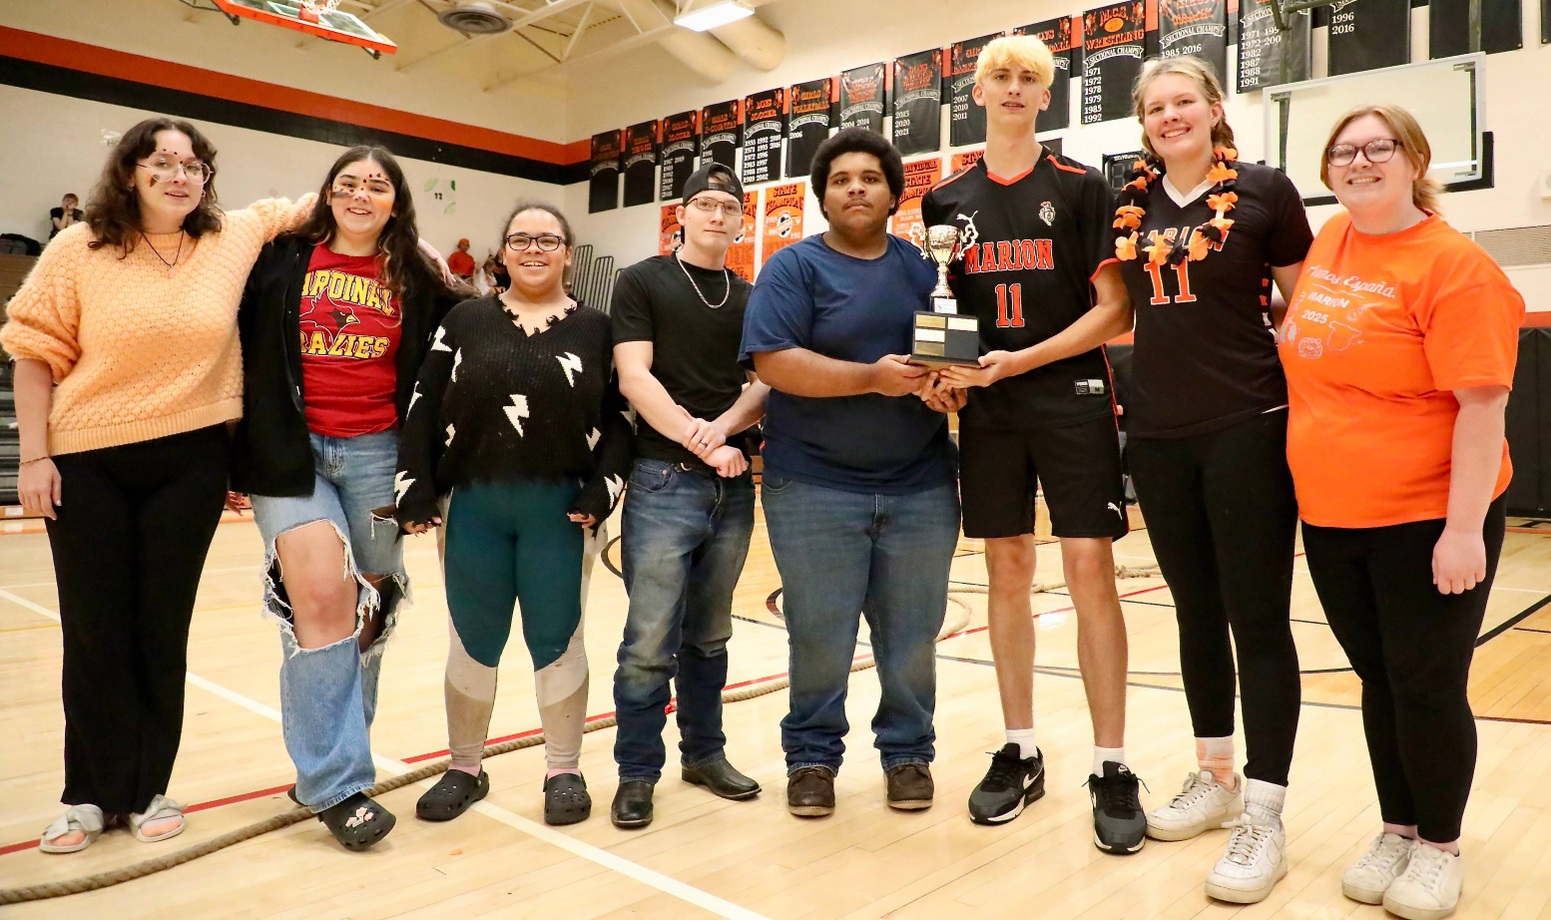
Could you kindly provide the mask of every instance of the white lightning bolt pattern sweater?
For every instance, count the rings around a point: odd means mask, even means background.
[[[422,367],[402,432],[396,488],[400,523],[425,523],[437,512],[437,500],[459,486],[516,479],[579,480],[584,484],[573,510],[605,520],[619,499],[630,464],[631,424],[613,372],[609,317],[589,307],[578,307],[532,337],[518,328],[493,295],[465,301],[452,309],[435,335]]]

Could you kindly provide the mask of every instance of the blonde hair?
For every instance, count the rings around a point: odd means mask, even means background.
[[[1421,175],[1412,183],[1412,200],[1415,207],[1428,212],[1437,212],[1439,208],[1439,196],[1443,190],[1442,183],[1428,175],[1431,158],[1430,145],[1420,125],[1408,110],[1395,105],[1380,104],[1359,106],[1343,114],[1333,126],[1322,150],[1328,150],[1348,125],[1358,119],[1369,115],[1376,116],[1387,124],[1400,144],[1400,151]],[[1320,177],[1324,185],[1333,190],[1329,176],[1329,162],[1322,152],[1320,160]]]
[[[1033,35],[1011,35],[995,39],[983,48],[978,59],[974,82],[979,85],[992,71],[1004,67],[1031,71],[1042,86],[1049,87],[1053,79],[1055,66],[1052,53],[1041,39]]]
[[[1133,107],[1139,123],[1143,123],[1142,144],[1147,153],[1154,158],[1161,159],[1151,145],[1145,129],[1145,111],[1144,96],[1149,85],[1159,77],[1172,74],[1182,76],[1194,82],[1209,105],[1224,103],[1224,92],[1213,68],[1205,60],[1189,55],[1149,60],[1143,66],[1136,79],[1132,92]],[[1236,148],[1234,134],[1224,115],[1212,126],[1211,141],[1214,147]]]

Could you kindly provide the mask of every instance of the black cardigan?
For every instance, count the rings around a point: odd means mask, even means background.
[[[238,316],[244,368],[243,415],[234,433],[231,480],[234,491],[269,496],[310,496],[314,486],[314,462],[304,410],[299,323],[300,294],[315,246],[303,238],[287,235],[265,246],[248,278]],[[450,293],[422,292],[402,302],[403,331],[395,360],[397,375],[395,402],[399,422],[402,426],[417,376],[432,335],[458,298]]]

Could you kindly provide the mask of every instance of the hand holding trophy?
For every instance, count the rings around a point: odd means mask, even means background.
[[[977,319],[973,316],[958,315],[957,301],[948,285],[947,276],[949,264],[961,255],[960,232],[957,227],[945,224],[928,227],[922,254],[937,265],[938,281],[930,296],[932,311],[919,311],[914,314],[911,362],[936,367],[951,365],[978,366],[980,350]]]

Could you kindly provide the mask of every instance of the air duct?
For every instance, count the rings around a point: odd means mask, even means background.
[[[722,83],[730,77],[736,60],[740,58],[752,66],[765,71],[773,70],[784,59],[785,43],[784,35],[761,21],[755,15],[705,34],[677,28],[659,40],[661,47],[709,84]],[[608,4],[615,7],[640,26],[663,21],[663,10],[652,0],[607,0]]]
[[[740,59],[751,66],[762,71],[772,71],[784,61],[786,45],[784,34],[762,21],[757,14],[711,30],[711,34],[734,53]]]

